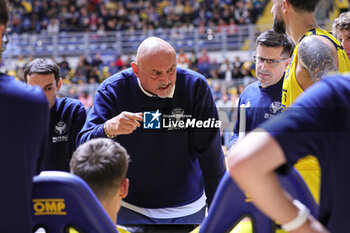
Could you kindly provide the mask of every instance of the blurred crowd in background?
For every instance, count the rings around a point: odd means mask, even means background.
[[[248,24],[255,23],[260,14],[262,13],[267,1],[263,0],[163,0],[123,0],[121,1],[111,0],[14,0],[10,2],[10,7],[12,14],[9,24],[13,33],[35,32],[36,33],[49,33],[87,31],[97,32],[121,30],[151,30],[161,28],[170,28],[179,27],[188,29],[199,28],[212,25],[227,25]]]

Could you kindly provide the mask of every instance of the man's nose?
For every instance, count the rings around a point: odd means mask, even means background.
[[[168,83],[169,78],[167,74],[165,73],[161,73],[163,74],[159,75],[159,79],[158,79],[160,83]]]
[[[265,60],[260,63],[261,65],[261,69],[266,70],[269,68],[267,61],[268,60]]]

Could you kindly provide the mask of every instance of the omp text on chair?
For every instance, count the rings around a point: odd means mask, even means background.
[[[80,232],[89,233],[117,233],[116,227],[110,219],[91,189],[81,178],[68,172],[52,171],[45,171],[34,177],[34,182],[32,198],[32,207],[33,211],[32,216],[33,232],[39,228],[44,228],[47,232],[56,233],[69,232],[65,229],[73,227]]]

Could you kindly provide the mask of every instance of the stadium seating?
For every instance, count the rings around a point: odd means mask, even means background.
[[[67,232],[68,227],[72,227],[80,232],[89,233],[96,233],[100,232],[109,233],[117,233],[116,227],[109,218],[93,192],[90,188],[81,178],[67,172],[51,171],[46,171],[35,177],[34,178],[34,183],[32,201],[33,212],[32,216],[33,232],[40,228],[44,228],[46,232],[55,233]]]
[[[257,209],[253,204],[251,199],[243,193],[232,179],[228,173],[226,173],[220,183],[215,195],[207,217],[201,225],[200,233],[222,233],[227,232],[231,229],[241,220],[245,217],[248,217],[252,220],[253,233],[271,233],[276,231],[277,227],[276,223],[271,220]],[[312,215],[317,217],[318,211],[318,207],[309,190],[306,184],[297,171],[293,168],[288,175],[278,177],[280,182],[284,188],[288,192],[296,199],[305,204],[309,208]]]

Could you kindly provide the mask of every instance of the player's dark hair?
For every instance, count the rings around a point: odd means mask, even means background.
[[[93,139],[79,146],[73,154],[70,164],[70,168],[72,173],[82,178],[92,189],[100,199],[108,195],[113,195],[119,188],[124,178],[125,178],[128,167],[129,160],[129,156],[124,148],[118,143],[111,139],[105,138],[96,138],[98,139]]]
[[[34,73],[41,74],[54,74],[55,79],[56,81],[56,85],[58,85],[60,78],[60,69],[58,65],[53,61],[51,59],[47,59],[39,58],[30,62],[24,67],[23,76],[24,81],[27,83],[27,76]]]
[[[317,4],[318,4],[319,0],[287,0],[293,7],[295,11],[301,11],[310,12],[314,12]]]
[[[256,41],[256,45],[262,45],[268,47],[283,47],[283,49],[281,55],[282,57],[286,57],[287,58],[291,56],[293,52],[294,48],[294,44],[293,42],[286,34],[282,33],[278,33],[273,30],[267,30],[259,35]]]

